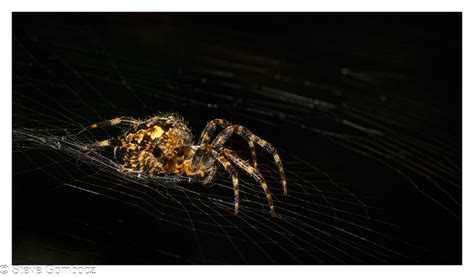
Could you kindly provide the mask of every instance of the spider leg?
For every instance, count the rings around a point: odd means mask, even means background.
[[[111,138],[113,139],[104,140],[95,142],[96,143],[91,143],[86,145],[81,148],[81,151],[85,152],[89,152],[90,151],[94,148],[101,148],[110,147],[114,146],[114,156],[118,148],[122,147],[127,149],[134,150],[137,148],[137,145],[132,143],[128,143],[115,138]]]
[[[118,117],[113,119],[107,120],[101,122],[95,123],[84,128],[75,135],[78,135],[87,130],[95,129],[100,127],[101,128],[108,127],[106,126],[111,126],[122,125],[128,127],[133,126],[137,126],[142,122],[129,117]]]
[[[258,170],[254,168],[245,161],[240,158],[232,151],[228,149],[224,149],[223,152],[227,158],[228,158],[233,162],[239,167],[245,171],[250,175],[257,181],[259,182],[263,189],[265,193],[267,200],[269,204],[272,216],[275,217],[276,215],[274,208],[272,197],[269,190],[268,186],[264,178]]]
[[[234,204],[235,214],[238,215],[239,201],[239,195],[238,176],[234,168],[227,158],[226,158],[225,154],[220,151],[222,149],[217,149],[209,145],[204,145],[201,148],[200,154],[206,152],[212,154],[213,157],[216,158],[228,173],[231,176],[234,189]],[[203,184],[206,184],[211,181],[214,176],[216,172],[216,168],[215,164],[212,164],[209,171],[210,171],[209,175],[203,180]],[[200,171],[200,170],[195,167],[195,170]],[[205,154],[201,154],[201,156],[203,155]],[[205,166],[207,165],[202,165]]]
[[[216,127],[221,126],[226,127],[232,124],[228,121],[223,119],[215,119],[210,121],[209,121],[204,129],[201,134],[200,138],[197,145],[201,145],[205,144],[211,140],[212,134],[216,128]]]
[[[257,168],[257,159],[255,147],[254,142],[252,140],[248,140],[248,142],[252,158],[253,166],[255,168]]]
[[[253,160],[254,165],[256,168],[256,158],[255,149],[252,142],[254,142],[262,147],[273,156],[276,165],[277,165],[281,179],[283,190],[284,195],[287,195],[287,191],[286,178],[282,163],[278,153],[274,146],[266,141],[255,135],[246,128],[242,126],[238,125],[227,126],[219,135],[218,134],[212,143],[213,146],[218,147],[222,147],[225,142],[229,139],[232,134],[236,133],[242,137],[250,143],[252,141],[251,149]]]
[[[158,115],[153,117],[152,117],[143,121],[144,122],[139,122],[146,124],[148,127],[155,124],[160,121],[167,120],[174,118],[174,116],[172,115]]]
[[[206,185],[210,183],[214,177],[216,173],[217,169],[218,168],[214,165],[213,165],[208,172],[207,176],[203,179],[202,183],[204,184],[202,185]]]
[[[98,142],[88,144],[83,146],[81,149],[82,152],[88,152],[92,150],[94,148],[103,148],[111,146],[119,147],[122,143],[119,140],[115,139],[107,139],[109,140],[96,141]]]
[[[239,193],[238,176],[236,172],[231,164],[228,160],[223,154],[221,154],[217,156],[218,161],[221,163],[226,170],[231,176],[234,189],[234,211],[236,215],[238,214],[239,204]]]
[[[219,126],[227,127],[233,125],[229,121],[222,119],[215,119],[210,121],[209,121],[201,134],[198,144],[199,145],[207,144],[210,140],[215,129]],[[248,140],[249,146],[251,152],[253,164],[256,169],[257,166],[257,160],[254,143],[250,140]],[[197,162],[199,162],[199,159],[197,159]]]

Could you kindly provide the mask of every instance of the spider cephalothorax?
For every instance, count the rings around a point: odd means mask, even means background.
[[[94,124],[82,130],[108,126],[125,126],[128,130],[118,137],[100,141],[92,145],[87,146],[83,149],[88,152],[93,146],[104,147],[113,147],[115,157],[120,165],[122,171],[152,177],[161,174],[177,174],[189,176],[201,176],[203,184],[209,183],[213,178],[220,163],[232,178],[235,196],[235,213],[238,213],[239,199],[238,177],[233,164],[249,174],[260,183],[266,195],[272,215],[275,216],[272,198],[267,183],[257,168],[256,154],[254,143],[258,144],[272,154],[280,173],[284,194],[286,194],[286,179],[280,158],[275,148],[269,143],[252,133],[245,127],[238,125],[233,125],[224,119],[216,119],[209,122],[203,131],[197,144],[193,144],[191,132],[182,118],[175,115],[158,115],[145,120],[122,117]],[[246,161],[239,158],[235,152],[223,146],[234,132],[248,141],[252,156],[253,164],[251,165]],[[213,131],[219,126],[225,127],[223,131],[216,136],[211,143]]]

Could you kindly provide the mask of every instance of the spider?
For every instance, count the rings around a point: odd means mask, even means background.
[[[254,178],[262,187],[267,199],[272,217],[276,216],[272,198],[267,183],[257,167],[257,159],[255,149],[256,143],[272,154],[280,175],[284,194],[287,195],[286,178],[281,160],[274,146],[254,134],[244,127],[239,125],[234,125],[223,119],[215,119],[208,122],[201,135],[197,144],[193,144],[191,131],[181,117],[171,114],[154,116],[145,120],[141,120],[128,117],[120,117],[93,124],[83,129],[78,134],[86,130],[101,128],[109,126],[128,127],[127,131],[117,137],[104,140],[85,146],[82,150],[86,152],[95,147],[100,148],[113,147],[114,157],[119,164],[121,171],[138,174],[151,177],[163,174],[172,174],[201,177],[203,186],[210,183],[216,174],[218,164],[222,165],[232,179],[234,191],[234,212],[238,215],[239,203],[239,180],[234,166],[238,167]],[[233,134],[237,134],[247,140],[252,158],[252,165],[242,159],[232,150],[224,147],[225,143]],[[219,125],[224,128],[211,142],[212,134]]]

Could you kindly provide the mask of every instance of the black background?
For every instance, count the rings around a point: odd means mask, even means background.
[[[340,123],[349,116],[345,113],[346,106],[356,107],[371,114],[394,133],[402,133],[411,140],[423,141],[449,148],[452,159],[457,166],[461,165],[461,13],[114,13],[72,13],[52,14],[13,13],[13,126],[35,127],[35,123],[24,119],[35,117],[17,107],[27,104],[14,94],[16,90],[35,98],[35,90],[26,90],[23,85],[32,82],[28,77],[78,86],[76,79],[59,65],[58,57],[83,66],[82,71],[91,73],[90,79],[104,96],[134,116],[145,116],[157,111],[177,111],[190,122],[193,130],[201,130],[209,119],[220,117],[244,124],[276,145],[322,168],[339,182],[358,184],[350,189],[355,193],[376,195],[383,219],[401,227],[386,232],[421,248],[406,248],[406,254],[415,258],[415,262],[395,261],[390,263],[461,264],[461,219],[461,208],[454,205],[438,190],[427,185],[424,173],[410,173],[414,180],[448,207],[452,214],[424,196],[397,173],[372,157],[368,157],[341,145],[348,142],[302,128],[301,124],[340,134],[366,136]],[[15,174],[33,165],[23,155],[13,154],[13,264],[65,263],[70,264],[177,264],[200,263],[188,232],[178,227],[156,222],[154,218],[120,202],[69,189],[53,190],[62,181],[64,172],[52,172],[58,179],[39,171]],[[180,87],[169,92],[183,97],[182,102],[172,98],[152,103],[132,98],[126,87],[133,84],[100,82],[91,75],[103,74],[93,61],[105,55],[123,72],[129,71],[141,76],[152,88],[156,80],[152,68],[167,73],[160,76],[160,81]],[[261,115],[252,100],[273,101],[272,93],[258,94],[253,92],[263,87],[276,87],[305,97],[331,103],[338,108],[333,114],[316,108],[295,112],[286,106],[275,106],[273,114]],[[230,254],[225,255],[219,240],[203,239],[204,247],[211,253],[205,263],[243,263]],[[231,73],[241,86],[237,89],[225,88],[219,81],[229,77],[207,75],[197,70],[201,64]],[[96,94],[83,89],[82,93],[93,108],[102,100],[93,98]],[[100,107],[102,118],[113,118],[115,110],[112,106],[109,112]],[[92,53],[90,60],[79,60],[78,56],[85,48]],[[248,263],[267,264],[266,260],[253,256]],[[162,247],[182,254],[174,256],[159,252]],[[461,201],[461,189],[451,191],[457,201]],[[141,60],[143,67],[138,62],[131,70],[129,60]],[[196,93],[195,88],[208,89],[213,93]],[[40,165],[42,156],[28,156]],[[282,103],[300,107],[290,100],[280,99]],[[452,180],[460,185],[461,172]],[[277,260],[279,264],[293,263],[282,258]],[[351,70],[349,76],[343,74],[345,68]],[[368,259],[364,263],[373,264],[379,262]],[[308,86],[307,79],[318,86]],[[442,159],[436,155],[431,157],[435,161]],[[251,257],[251,251],[241,251]],[[295,121],[286,120],[294,115]]]

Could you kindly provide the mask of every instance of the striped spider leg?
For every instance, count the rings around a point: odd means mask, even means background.
[[[278,168],[281,179],[283,190],[284,195],[287,195],[287,191],[286,178],[282,163],[277,151],[274,146],[259,137],[255,135],[246,128],[242,126],[238,125],[233,125],[229,122],[225,120],[221,119],[216,119],[209,122],[203,132],[199,141],[200,145],[209,141],[213,132],[217,126],[222,126],[226,128],[219,134],[216,137],[212,143],[212,145],[218,147],[223,146],[226,141],[230,138],[232,134],[236,133],[248,141],[251,151],[254,167],[255,169],[257,165],[256,158],[256,154],[255,150],[254,143],[256,143],[262,147],[273,156],[275,162]]]
[[[217,147],[209,145],[203,145],[199,147],[204,150],[202,156],[210,153],[219,161],[229,174],[232,178],[232,182],[234,187],[234,206],[235,214],[238,214],[239,204],[239,193],[238,176],[234,168],[230,162],[234,163],[235,165],[243,170],[256,180],[262,187],[263,189],[270,207],[271,214],[274,218],[276,215],[273,203],[272,197],[267,184],[264,178],[258,170],[253,167],[247,162],[238,157],[238,155],[233,151],[229,149],[221,147]],[[197,171],[200,171],[198,165]]]

